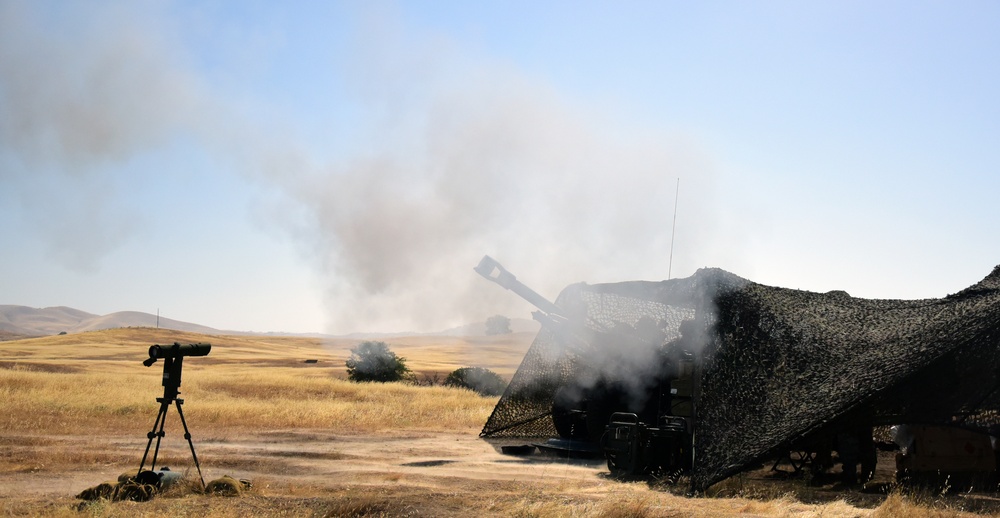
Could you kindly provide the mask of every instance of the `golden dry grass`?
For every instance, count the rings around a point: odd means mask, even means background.
[[[0,434],[64,434],[85,428],[134,434],[151,426],[162,375],[162,362],[145,369],[141,364],[151,343],[210,341],[214,345],[210,356],[185,359],[181,391],[186,419],[200,423],[198,427],[237,433],[247,430],[326,427],[336,422],[344,431],[369,432],[387,428],[462,429],[481,426],[497,399],[479,397],[468,391],[439,387],[421,387],[405,384],[361,384],[344,381],[344,363],[332,358],[326,344],[316,339],[272,337],[262,338],[210,336],[151,329],[120,329],[0,343],[5,361],[0,366],[0,386]],[[435,367],[458,368],[460,364],[443,364],[444,351],[429,354]],[[317,364],[305,364],[305,359],[321,359]],[[417,368],[425,364],[415,359]]]
[[[18,497],[0,489],[0,514],[48,516],[342,516],[479,515],[538,517],[769,516],[877,516],[881,518],[967,516],[963,510],[997,509],[968,500],[946,500],[933,495],[898,493],[863,500],[816,494],[803,486],[794,491],[754,488],[739,479],[715,487],[715,497],[688,498],[646,483],[621,483],[594,476],[560,479],[569,468],[524,465],[542,478],[484,479],[482,471],[463,476],[461,470],[433,477],[432,469],[406,466],[434,466],[440,455],[449,463],[447,450],[423,451],[417,442],[397,440],[402,433],[417,437],[474,437],[497,401],[465,390],[404,384],[358,384],[345,381],[343,360],[357,340],[321,341],[317,339],[285,337],[209,336],[153,329],[122,329],[0,343],[0,479],[18,483],[59,484],[64,471],[133,469],[156,412],[163,364],[145,368],[141,364],[151,343],[211,342],[214,350],[208,357],[186,359],[181,389],[185,414],[196,440],[209,439],[208,460],[218,468],[283,473],[282,477],[254,481],[256,487],[236,498],[177,492],[144,503],[96,501],[79,503],[67,497]],[[447,372],[462,366],[481,365],[509,377],[527,348],[526,337],[507,336],[476,339],[417,337],[386,340],[418,373]],[[407,445],[391,468],[349,468],[360,461],[349,446],[329,447],[331,433],[344,445],[346,437],[377,451],[379,443]],[[319,439],[246,452],[241,443],[248,437],[300,438],[312,434]],[[338,481],[296,475],[311,472],[301,463],[309,463],[309,469],[349,469]],[[164,452],[162,462],[188,464],[190,454],[183,447]],[[171,420],[167,436],[176,440],[178,423]]]
[[[266,368],[195,369],[186,369],[181,387],[185,417],[205,428],[236,433],[247,430],[326,427],[337,422],[345,431],[370,432],[386,428],[459,429],[481,426],[497,399],[481,398],[469,391],[440,387],[421,387],[404,384],[353,383],[336,378],[326,369],[309,370],[278,367]],[[154,376],[123,372],[103,374],[94,372],[56,374],[24,368],[0,369],[0,434],[44,433],[49,434],[71,433],[82,428],[134,433],[151,426],[158,406],[155,402],[160,372],[153,372]]]
[[[342,373],[351,349],[364,339],[331,338],[327,339],[262,335],[208,335],[150,328],[121,328],[110,330],[0,342],[0,367],[10,362],[28,363],[38,368],[60,371],[92,370],[110,365],[125,366],[125,362],[140,362],[147,357],[147,348],[153,344],[207,342],[213,344],[213,351],[209,356],[192,361],[184,367],[239,363],[249,366],[300,366],[307,359],[319,360],[318,365]],[[407,360],[407,366],[416,373],[449,372],[459,367],[472,366],[488,368],[509,379],[516,369],[533,338],[528,332],[486,337],[418,336],[381,339],[389,344],[392,350]]]

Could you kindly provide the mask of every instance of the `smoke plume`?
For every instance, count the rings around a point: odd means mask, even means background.
[[[62,5],[46,14],[27,3],[5,2],[0,3],[0,174],[7,196],[20,205],[26,223],[42,235],[54,257],[70,269],[87,272],[97,271],[102,257],[125,241],[135,230],[138,213],[120,193],[117,186],[134,180],[125,166],[137,153],[163,145],[172,135],[197,127],[195,115],[199,103],[195,78],[184,68],[168,42],[160,37],[164,28],[134,11],[115,6],[107,7]]]
[[[0,177],[24,202],[21,209],[71,268],[94,270],[107,252],[130,237],[137,211],[115,193],[136,180],[125,166],[136,154],[162,148],[179,136],[199,142],[204,149],[245,172],[247,181],[263,182],[284,197],[265,219],[283,221],[309,263],[322,274],[330,319],[327,331],[429,331],[505,313],[510,317],[528,316],[528,306],[479,277],[471,270],[483,254],[492,255],[539,292],[553,299],[567,283],[666,278],[676,181],[682,178],[681,220],[689,247],[698,246],[697,233],[713,224],[710,167],[691,138],[623,123],[624,101],[597,102],[571,98],[550,83],[483,55],[471,55],[437,35],[414,34],[378,18],[357,35],[355,59],[343,65],[356,115],[338,122],[349,139],[330,143],[337,155],[305,145],[293,123],[279,128],[263,124],[249,103],[235,104],[200,71],[185,61],[185,49],[167,23],[118,5],[95,14],[76,12],[73,19],[44,20],[21,4],[2,3],[0,23]],[[691,274],[691,249],[674,254],[674,274]],[[86,202],[71,202],[81,189],[87,193]]]

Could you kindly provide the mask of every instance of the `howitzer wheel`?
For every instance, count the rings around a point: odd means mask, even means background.
[[[560,437],[567,439],[589,439],[586,416],[582,408],[583,404],[578,397],[573,397],[573,392],[565,387],[561,387],[556,392],[553,398],[552,409],[552,417],[554,426]]]

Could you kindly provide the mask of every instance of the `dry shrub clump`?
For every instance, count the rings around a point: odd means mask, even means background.
[[[930,494],[922,493],[905,494],[899,491],[893,491],[886,498],[881,505],[876,508],[872,514],[872,518],[948,518],[960,516],[977,516],[976,514],[964,512],[946,505],[944,501],[936,498]]]
[[[369,517],[373,518],[399,516],[404,516],[408,514],[401,502],[384,498],[365,496],[364,495],[327,503],[320,509],[325,516],[357,517]]]
[[[561,499],[549,494],[537,494],[513,503],[508,506],[498,506],[492,510],[505,515],[524,518],[565,518],[588,517],[613,518],[647,518],[678,515],[695,516],[690,509],[683,512],[680,508],[670,509],[670,506],[664,504],[662,495],[625,490],[624,492],[598,497],[584,499],[578,498],[573,499],[565,498]]]
[[[596,515],[608,518],[650,518],[663,516],[663,510],[653,501],[651,497],[643,495],[641,496],[631,495],[624,497],[607,497],[600,504],[596,506]]]
[[[805,503],[792,494],[786,494],[778,498],[765,500],[748,499],[739,499],[734,510],[736,515],[763,516],[813,516],[836,517],[856,517],[869,515],[870,511],[858,508],[841,499],[826,503]]]
[[[758,515],[774,515],[794,505],[795,501],[787,495],[777,499],[761,500],[750,499],[745,501],[744,505],[739,510],[739,514]]]
[[[744,498],[759,501],[766,501],[787,498],[789,490],[787,486],[759,484],[749,481],[747,473],[741,473],[724,480],[710,487],[704,496],[715,498]]]

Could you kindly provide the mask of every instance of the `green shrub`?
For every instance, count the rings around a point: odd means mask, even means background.
[[[445,385],[470,389],[484,396],[494,396],[501,395],[505,389],[507,384],[505,380],[497,374],[491,370],[479,367],[464,367],[456,370],[449,374],[444,383]]]
[[[368,381],[375,382],[390,382],[403,380],[410,371],[405,364],[405,359],[393,353],[385,342],[377,341],[363,341],[351,350],[351,355],[346,362],[348,377],[351,381],[362,382]]]
[[[511,322],[509,318],[501,315],[495,315],[487,319],[485,325],[485,334],[489,336],[507,334],[513,333],[510,326]]]

